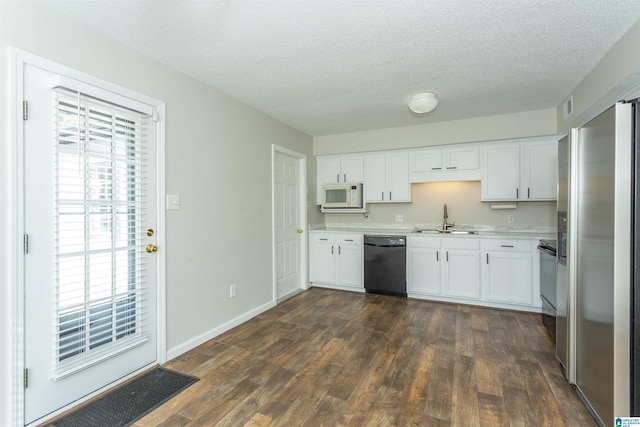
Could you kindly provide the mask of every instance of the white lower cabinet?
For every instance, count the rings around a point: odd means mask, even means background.
[[[463,237],[459,236],[446,237],[435,236],[407,236],[407,291],[410,297],[497,307],[538,311],[540,307],[538,299],[534,298],[540,285],[536,285],[537,276],[533,267],[537,259],[535,248],[537,241],[526,239],[506,239]]]
[[[337,275],[336,284],[344,286],[348,286],[358,288],[363,288],[363,247],[361,237],[358,243],[350,243],[352,239],[346,238],[339,242],[337,248],[338,252],[336,257]]]
[[[441,265],[440,261],[441,253],[441,243],[442,239],[438,237],[432,237],[426,238],[411,236],[407,236],[407,292],[428,295],[440,295],[441,291]]]
[[[511,304],[532,305],[534,299],[532,281],[532,245],[530,241],[518,240],[487,240],[482,243],[483,250],[484,290],[485,300]]]
[[[407,236],[407,279],[408,293],[448,296],[459,298],[480,299],[480,284],[479,240],[471,238],[452,238]]]
[[[363,234],[349,234],[319,233],[311,232],[310,237],[310,281],[317,284],[340,288],[364,289],[363,280]]]
[[[539,287],[537,239],[504,239],[493,237],[425,235],[408,235],[406,251],[407,292],[410,297],[493,307],[536,311],[540,311]],[[312,231],[310,235],[310,281],[317,286],[339,289],[364,291],[363,273],[364,269],[363,244],[363,235],[359,233],[344,233]]]
[[[444,295],[453,297],[477,300],[481,298],[480,285],[480,268],[479,249],[480,245],[479,240],[470,238],[445,238],[443,244],[445,252],[444,272],[443,277],[445,283],[444,288]]]

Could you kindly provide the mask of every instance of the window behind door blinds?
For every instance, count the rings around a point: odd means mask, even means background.
[[[77,93],[59,89],[55,91],[55,179],[54,197],[56,232],[54,248],[56,285],[54,379],[59,379],[127,350],[147,340],[148,320],[146,312],[145,258],[142,240],[145,192],[143,137],[147,120],[139,113]]]

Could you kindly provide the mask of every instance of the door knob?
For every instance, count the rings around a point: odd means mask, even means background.
[[[145,249],[147,253],[152,253],[157,252],[158,247],[157,246],[152,244],[148,244]]]
[[[298,235],[299,234],[303,233],[303,230],[299,228],[297,230]]]

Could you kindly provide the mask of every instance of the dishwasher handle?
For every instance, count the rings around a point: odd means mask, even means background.
[[[401,244],[380,244],[364,243],[365,246],[376,247],[388,247],[390,248],[397,247],[401,248],[406,246],[407,245],[403,243]]]

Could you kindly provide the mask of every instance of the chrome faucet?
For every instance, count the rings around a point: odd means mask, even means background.
[[[446,230],[447,230],[454,227],[455,226],[455,222],[453,223],[448,223],[448,214],[447,205],[445,202],[444,207],[444,211],[443,228],[441,229]]]

